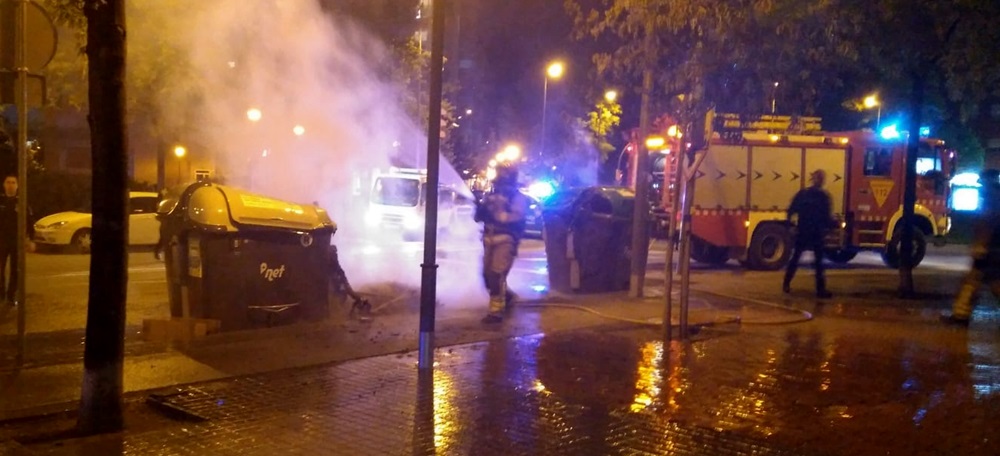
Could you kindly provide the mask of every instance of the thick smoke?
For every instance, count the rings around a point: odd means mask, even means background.
[[[424,130],[403,112],[401,89],[389,82],[389,56],[385,46],[357,25],[325,14],[314,0],[214,0],[210,2],[175,2],[184,6],[181,11],[163,11],[159,17],[171,22],[159,31],[176,38],[177,60],[187,68],[160,101],[162,123],[168,129],[183,130],[192,141],[214,153],[216,171],[228,184],[269,196],[304,203],[316,202],[329,211],[339,228],[335,241],[340,247],[345,268],[355,286],[390,281],[411,286],[419,285],[421,256],[412,244],[400,242],[399,236],[375,234],[364,227],[366,200],[374,170],[387,170],[396,155],[412,156],[425,151],[399,151],[399,144],[426,144]],[[444,302],[482,302],[478,267],[461,266],[451,270],[444,264],[439,274],[439,294]],[[475,264],[474,232],[461,239],[448,241],[446,247],[464,246],[470,251],[463,255]],[[462,185],[459,175],[442,159],[441,183]],[[248,110],[259,110],[259,118],[248,116]]]

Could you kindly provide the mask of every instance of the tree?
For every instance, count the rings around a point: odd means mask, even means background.
[[[991,0],[960,0],[949,2],[938,2],[931,0],[828,0],[820,3],[829,19],[836,24],[835,33],[842,44],[850,50],[858,69],[876,77],[889,96],[905,104],[905,132],[918,132],[930,104],[945,107],[962,119],[990,96],[1000,94],[1000,52],[995,44],[1000,41],[1000,5]],[[904,296],[914,295],[913,269],[913,217],[916,198],[916,158],[920,135],[909,133],[901,233],[899,237],[900,275],[899,293]]]
[[[85,0],[84,5],[87,28],[86,54],[89,62],[89,96],[92,158],[93,164],[93,247],[91,256],[87,321],[84,354],[84,372],[77,428],[83,435],[117,431],[123,429],[123,376],[125,309],[127,286],[127,162],[125,72],[126,63],[125,10],[124,0]]]
[[[606,160],[610,153],[615,150],[614,146],[609,142],[609,138],[613,132],[614,128],[620,124],[620,117],[622,113],[621,105],[616,100],[612,99],[603,98],[594,105],[594,110],[589,112],[586,123],[587,127],[591,134],[591,141],[594,147],[600,152],[601,162]]]
[[[647,134],[651,111],[676,118],[692,144],[692,150],[697,150],[705,141],[703,119],[711,109],[729,112],[758,114],[769,111],[774,81],[787,81],[783,102],[794,113],[812,113],[822,86],[838,82],[842,73],[836,70],[836,56],[841,53],[822,19],[815,15],[816,6],[793,0],[694,0],[682,2],[667,0],[565,0],[565,8],[574,19],[576,39],[595,38],[604,49],[592,57],[599,77],[639,93],[643,99],[640,110],[640,138]],[[646,262],[645,211],[643,205],[637,204],[634,228],[631,296],[641,296]],[[648,162],[646,153],[640,151],[637,166],[636,201],[645,201]]]
[[[127,103],[130,125],[154,139],[157,144],[158,176],[158,188],[163,186],[163,168],[168,138],[175,137],[186,127],[175,122],[164,122],[165,116],[160,115],[161,100],[168,99],[177,100],[184,96],[184,87],[176,83],[191,74],[191,69],[176,43],[177,38],[185,33],[183,23],[177,19],[181,11],[190,14],[198,9],[198,3],[191,0],[165,0],[154,2],[126,0],[129,23],[135,24],[129,41],[128,64],[126,83],[129,89]],[[61,40],[70,43],[59,46],[55,57],[45,70],[49,85],[49,104],[56,107],[70,107],[84,110],[88,107],[87,61],[83,46],[86,42],[86,23],[82,8],[83,0],[43,0],[60,30]]]

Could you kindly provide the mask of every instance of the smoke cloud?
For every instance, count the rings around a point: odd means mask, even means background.
[[[209,2],[183,0],[142,6],[145,13],[162,21],[155,29],[130,30],[129,41],[169,37],[169,46],[183,70],[167,75],[175,78],[158,101],[162,126],[180,132],[213,154],[216,172],[226,183],[272,197],[303,203],[315,202],[327,210],[339,227],[336,238],[347,275],[356,287],[389,281],[415,287],[420,283],[420,244],[404,243],[397,234],[366,229],[364,222],[373,171],[385,171],[393,164],[411,164],[410,158],[426,154],[426,150],[401,150],[400,144],[426,144],[424,128],[406,115],[400,102],[402,89],[390,83],[391,58],[386,47],[357,24],[327,15],[314,0],[216,0]],[[438,288],[440,298],[444,303],[484,302],[478,267],[442,265]],[[474,263],[480,253],[474,231],[442,240],[443,248],[464,251],[463,257]],[[468,193],[457,172],[442,158],[441,183],[458,186]]]

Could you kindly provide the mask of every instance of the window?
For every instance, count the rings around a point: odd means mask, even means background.
[[[195,170],[195,175],[196,181],[200,182],[203,181],[210,179],[211,175],[211,171],[209,170],[199,169],[200,170]]]
[[[133,214],[155,213],[157,208],[158,198],[154,197],[135,197],[130,199],[130,207]]]
[[[876,176],[887,177],[891,175],[892,167],[892,150],[884,148],[869,148],[865,150],[864,176]]]
[[[417,206],[420,200],[420,194],[423,187],[418,180],[414,179],[387,177],[381,177],[376,180],[374,188],[374,203],[395,206]]]
[[[926,144],[920,143],[918,150],[916,166],[916,171],[918,175],[926,175],[932,171],[942,171],[941,148],[932,147]]]

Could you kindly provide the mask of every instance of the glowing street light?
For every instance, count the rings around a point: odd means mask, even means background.
[[[305,130],[304,126],[299,125],[295,125],[293,128],[293,133],[297,136],[301,136],[304,134]]]
[[[563,74],[565,70],[564,63],[556,61],[549,64],[546,70],[548,77],[554,79],[559,79]]]
[[[262,114],[261,109],[253,108],[248,109],[246,114],[248,119],[252,122],[257,122],[262,119]]]
[[[497,154],[496,161],[501,163],[506,162],[513,162],[518,160],[521,156],[522,151],[520,147],[516,144],[512,144],[505,147],[501,152]]]
[[[557,80],[562,76],[565,70],[564,63],[556,61],[549,64],[546,69],[546,77],[544,78],[543,89],[543,106],[541,131],[542,129],[541,145],[539,151],[539,156],[544,156],[546,129],[547,92],[548,83],[549,79]]]
[[[617,91],[613,90],[609,90],[605,92],[604,97],[606,101],[610,103],[614,103],[617,99],[618,94]]]
[[[865,108],[869,109],[877,107],[877,116],[876,131],[880,127],[881,105],[882,105],[878,99],[877,94],[873,94],[864,98],[863,103]]]

